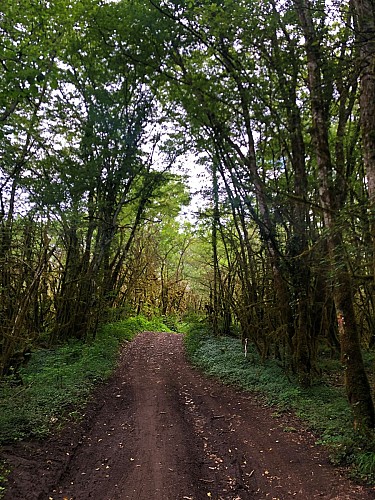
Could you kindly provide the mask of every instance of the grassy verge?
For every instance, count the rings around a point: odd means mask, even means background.
[[[107,379],[114,370],[120,345],[131,340],[140,332],[149,330],[162,331],[172,331],[161,319],[148,320],[140,315],[120,322],[104,325],[93,342],[85,344],[76,340],[51,350],[42,349],[34,352],[28,365],[21,372],[23,385],[16,387],[11,379],[0,381],[0,445],[26,439],[45,437],[53,431],[62,427],[65,423],[82,417],[84,408],[95,385]],[[3,497],[9,472],[7,464],[0,462],[0,498]]]
[[[23,386],[15,386],[8,381],[0,382],[0,444],[24,439],[45,437],[52,430],[62,426],[67,419],[80,418],[81,411],[91,394],[93,387],[109,377],[115,365],[120,343],[131,340],[138,332],[146,330],[170,330],[159,320],[149,321],[142,317],[134,317],[123,321],[103,326],[93,342],[86,344],[74,340],[56,349],[35,351],[32,356],[30,362],[22,371]]]
[[[375,484],[375,461],[374,440],[364,439],[353,431],[351,411],[342,387],[336,387],[321,381],[308,389],[303,389],[291,377],[286,375],[281,366],[273,360],[262,363],[255,352],[250,351],[245,359],[241,343],[236,339],[224,337],[213,337],[209,335],[203,324],[196,324],[189,327],[185,336],[185,347],[192,362],[209,374],[219,378],[226,383],[232,384],[264,396],[270,405],[275,405],[275,418],[280,412],[291,410],[306,422],[314,433],[319,436],[319,443],[325,445],[330,451],[332,461],[337,465],[350,466],[353,476],[371,484]]]
[[[83,417],[84,408],[95,386],[109,377],[114,370],[120,345],[131,340],[140,332],[148,330],[171,331],[160,319],[148,320],[141,316],[102,326],[94,341],[88,344],[73,341],[54,349],[42,349],[34,352],[28,365],[21,372],[23,385],[17,387],[11,379],[0,381],[0,445],[26,439],[47,437],[51,432],[60,428],[68,421]],[[0,499],[4,496],[9,469],[6,463],[0,461]]]

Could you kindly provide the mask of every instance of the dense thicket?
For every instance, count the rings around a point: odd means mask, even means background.
[[[113,306],[119,315],[133,311],[166,314],[205,308],[215,333],[233,334],[239,331],[242,339],[252,342],[263,359],[274,355],[307,386],[320,374],[316,363],[322,350],[340,354],[345,371],[347,393],[359,428],[374,427],[375,417],[370,387],[362,358],[362,347],[372,348],[375,342],[374,306],[375,92],[375,9],[373,1],[326,2],[322,1],[188,1],[124,0],[120,2],[40,2],[30,6],[6,2],[1,11],[2,55],[0,100],[1,166],[1,336],[3,372],[12,354],[43,333],[53,342],[71,337],[88,338],[95,334],[98,322]],[[206,202],[196,229],[180,228],[172,221],[187,198],[180,180],[170,171],[182,153],[193,154],[207,169],[210,181],[203,191]]]
[[[188,294],[177,266],[169,265],[162,246],[168,241],[163,236],[184,203],[188,203],[188,195],[180,177],[170,172],[178,154],[164,144],[162,133],[165,116],[150,88],[148,68],[121,55],[112,44],[113,32],[112,18],[104,7],[92,2],[59,2],[5,2],[1,12],[1,91],[0,256],[1,268],[0,307],[1,373],[6,373],[17,358],[35,342],[52,343],[64,341],[70,338],[89,339],[95,335],[99,321],[103,321],[114,306],[130,312],[139,311],[145,296],[156,312],[168,313],[176,308],[174,293],[178,294],[181,303]],[[175,257],[176,249],[171,248],[170,262]],[[145,286],[155,280],[154,291]],[[172,285],[179,289],[172,293]]]

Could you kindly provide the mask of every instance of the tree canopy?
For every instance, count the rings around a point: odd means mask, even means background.
[[[347,394],[359,428],[375,427],[375,414],[361,349],[374,347],[375,231],[374,214],[375,180],[375,15],[373,1],[231,1],[88,0],[38,1],[33,3],[4,1],[0,9],[0,136],[0,259],[2,271],[0,313],[1,372],[5,373],[13,353],[34,342],[59,342],[73,337],[87,340],[94,337],[99,323],[109,317],[137,313],[170,315],[197,312],[206,314],[215,334],[235,335],[254,344],[261,358],[275,357],[307,387],[319,374],[316,361],[324,350],[340,353],[345,370]],[[190,202],[183,162],[192,157],[206,169],[210,182],[200,187],[205,202],[193,224],[182,223],[180,210]]]

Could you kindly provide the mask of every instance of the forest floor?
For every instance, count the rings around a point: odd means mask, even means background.
[[[2,454],[11,468],[5,500],[56,500],[69,499],[124,500],[279,499],[347,499],[374,500],[375,488],[367,488],[354,484],[330,464],[326,451],[315,444],[316,439],[294,415],[287,413],[279,414],[251,393],[242,392],[203,375],[189,364],[185,357],[181,335],[151,332],[145,332],[124,347],[116,370],[111,379],[97,390],[81,421],[70,425],[46,441],[22,443],[3,448]]]

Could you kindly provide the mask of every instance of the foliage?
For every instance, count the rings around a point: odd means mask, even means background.
[[[365,481],[375,483],[375,451],[361,451],[354,457],[354,462],[360,478]]]
[[[204,343],[204,342],[209,340],[209,328],[205,320],[201,317],[197,315],[189,315],[185,320],[180,326],[180,331],[185,332],[184,341],[185,348],[189,357],[194,363],[198,364],[198,353],[200,348]]]
[[[350,465],[353,469],[353,474],[371,481],[375,479],[374,455],[373,450],[375,436],[367,434],[366,438],[352,430],[352,415],[343,387],[335,387],[320,381],[306,389],[301,388],[296,378],[287,375],[280,364],[274,360],[266,360],[264,363],[254,349],[250,349],[246,358],[240,341],[226,337],[214,337],[209,334],[209,328],[201,323],[196,323],[187,329],[185,337],[185,347],[191,361],[210,375],[217,377],[225,383],[232,384],[257,394],[261,398],[265,398],[268,404],[275,407],[274,415],[276,419],[283,412],[292,411],[305,422],[314,433],[319,436],[318,443],[322,444],[330,450],[332,461],[341,465]],[[286,427],[285,432],[292,430]]]
[[[7,479],[9,472],[10,472],[5,463],[1,463],[0,461],[0,498],[2,498],[6,488]]]
[[[346,392],[355,415],[355,425],[374,428],[375,412],[367,373],[363,365],[360,336],[373,338],[373,311],[374,253],[373,194],[375,183],[373,154],[373,117],[374,87],[361,68],[373,66],[373,43],[367,34],[373,31],[374,15],[370,2],[327,2],[297,1],[282,3],[273,1],[243,2],[222,1],[213,3],[204,0],[198,4],[191,2],[150,2],[154,8],[153,30],[147,29],[147,38],[137,33],[137,45],[146,52],[145,65],[156,66],[150,52],[165,69],[155,91],[162,104],[176,102],[176,112],[172,115],[181,131],[185,130],[194,149],[210,173],[211,183],[201,191],[208,200],[209,208],[204,214],[210,234],[209,272],[205,281],[211,325],[214,332],[231,334],[234,321],[242,336],[249,340],[264,360],[277,350],[285,369],[297,374],[301,387],[312,385],[318,362],[319,341],[341,351],[346,370]],[[139,6],[147,5],[137,25],[144,23],[145,30],[151,15],[148,2],[140,1]],[[359,82],[363,89],[359,114]],[[162,45],[159,38],[162,32],[166,34]]]
[[[336,2],[292,1],[153,1],[41,0],[36,2],[4,0],[0,8],[1,60],[0,87],[0,375],[15,371],[14,360],[35,344],[49,346],[74,339],[92,341],[101,322],[137,314],[166,316],[172,328],[184,312],[205,312],[215,334],[236,335],[249,342],[263,363],[277,356],[285,372],[297,376],[301,388],[314,385],[323,349],[330,350],[345,366],[347,394],[358,425],[374,428],[375,412],[361,347],[375,347],[374,284],[375,227],[374,220],[375,165],[374,160],[374,41],[375,16],[369,0]],[[188,204],[187,178],[183,173],[183,154],[207,173],[198,189],[204,202],[195,225],[182,222],[181,208]]]
[[[94,341],[87,343],[73,340],[55,349],[42,349],[33,353],[29,365],[21,370],[23,385],[15,386],[12,380],[4,378],[0,386],[0,443],[30,438],[43,438],[52,430],[63,425],[66,420],[84,416],[84,405],[89,399],[94,386],[108,378],[113,370],[120,345],[133,339],[136,334],[144,330],[154,330],[169,331],[160,319],[148,320],[143,317],[132,317],[120,322],[103,325]]]

